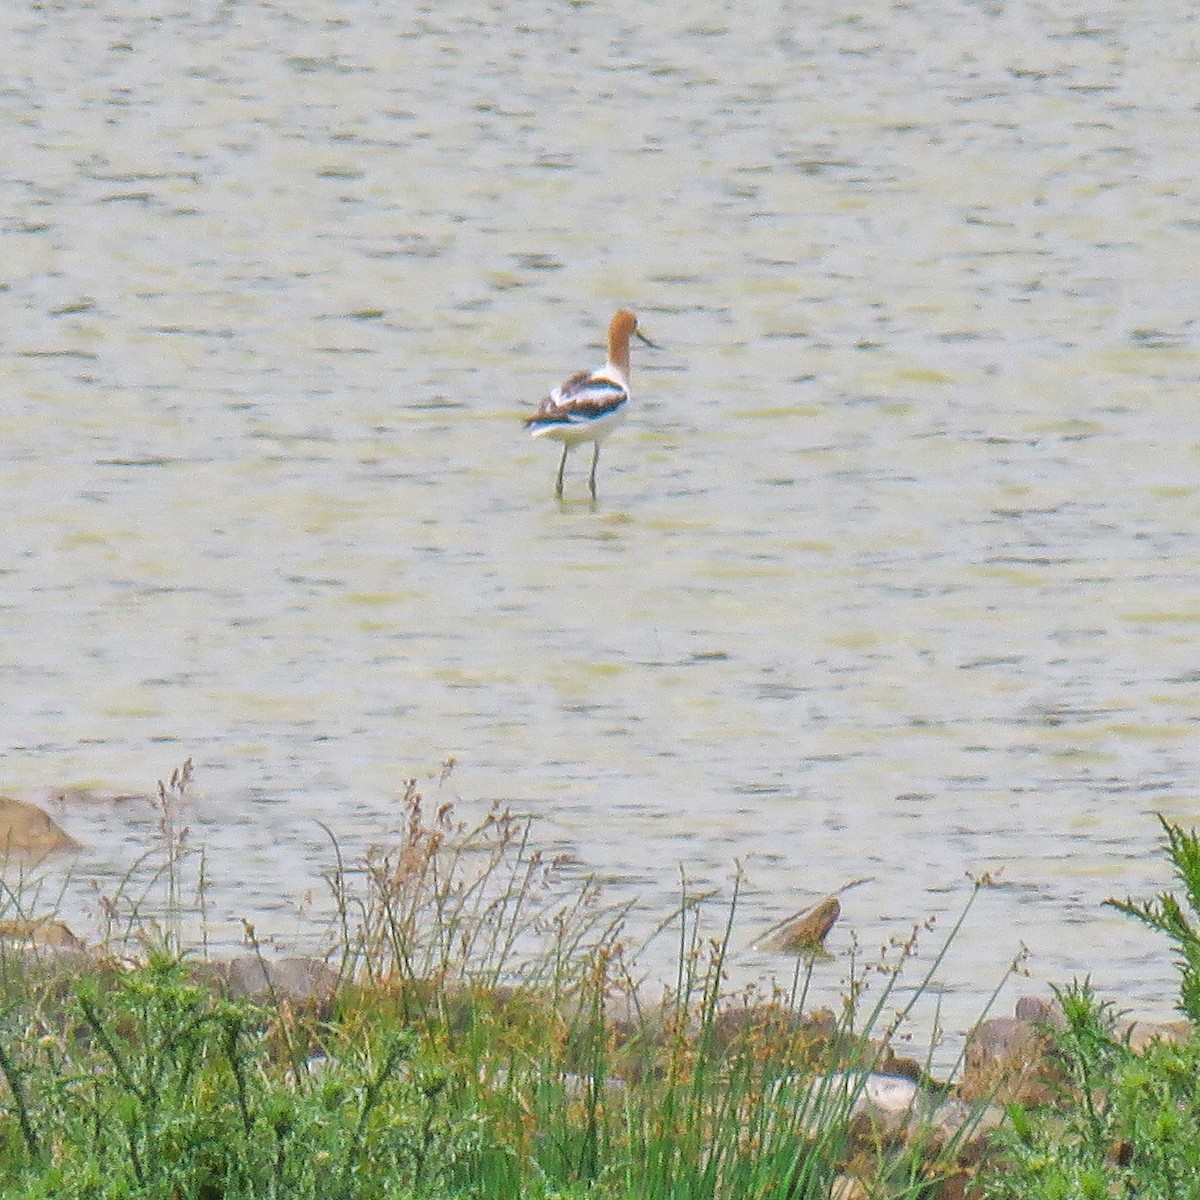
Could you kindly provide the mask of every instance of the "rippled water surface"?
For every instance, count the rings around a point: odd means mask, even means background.
[[[301,942],[314,930],[294,913],[331,861],[323,820],[352,854],[395,827],[404,778],[459,764],[435,795],[478,817],[494,799],[538,816],[536,836],[642,901],[634,919],[652,926],[677,900],[681,866],[698,887],[746,874],[736,942],[852,878],[829,982],[843,974],[852,929],[869,948],[933,913],[948,925],[982,872],[992,875],[943,971],[951,1026],[966,1024],[1022,943],[1036,982],[1083,974],[1143,1013],[1168,1011],[1175,989],[1167,948],[1099,902],[1167,885],[1153,812],[1200,821],[1198,375],[1200,74],[1191,6],[1004,3],[873,4],[845,17],[822,5],[612,5],[601,3],[322,6],[248,1],[151,7],[96,2],[7,7],[0,72],[0,496],[2,788],[26,796],[63,783],[145,789],[190,754],[197,766],[192,835],[208,847],[214,938],[237,941],[239,916]],[[662,350],[635,349],[633,411],[601,456],[599,505],[586,502],[587,449],[571,458],[564,504],[552,498],[556,448],[527,440],[517,418],[568,371],[596,364],[607,317],[628,303]],[[137,805],[63,808],[59,819],[85,843],[63,904],[88,909],[91,880],[116,880],[146,845],[154,814]],[[739,950],[738,970],[765,971],[771,961]]]

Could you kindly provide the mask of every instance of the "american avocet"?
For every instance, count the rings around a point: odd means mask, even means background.
[[[633,312],[622,308],[613,316],[609,324],[607,363],[597,370],[579,372],[551,391],[525,423],[534,437],[546,437],[564,442],[556,482],[556,497],[562,497],[564,468],[570,448],[582,442],[593,441],[594,449],[589,482],[592,498],[596,499],[596,469],[602,440],[623,420],[629,396],[630,359],[629,350],[630,338],[635,335],[648,345],[655,345],[639,331],[637,319]]]

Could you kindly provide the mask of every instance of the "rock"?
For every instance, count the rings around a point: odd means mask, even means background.
[[[970,1192],[974,1179],[974,1172],[965,1170],[957,1170],[942,1178],[934,1185],[934,1189],[931,1194],[931,1200],[964,1200]]]
[[[1118,1040],[1127,1041],[1134,1053],[1143,1053],[1154,1041],[1164,1041],[1174,1044],[1181,1044],[1187,1041],[1192,1027],[1188,1021],[1156,1023],[1132,1020],[1118,1022],[1114,1032]]]
[[[75,989],[81,975],[102,972],[106,967],[62,921],[47,916],[39,918],[12,918],[0,921],[0,984],[9,992],[68,994]]]
[[[878,1164],[882,1145],[905,1146],[920,1161],[938,1165],[939,1177],[929,1177],[930,1196],[942,1200],[962,1200],[974,1176],[975,1169],[987,1152],[993,1131],[1006,1119],[1003,1109],[996,1105],[981,1109],[922,1087],[908,1077],[860,1070],[844,1070],[822,1076],[797,1093],[809,1130],[814,1133],[841,1119],[848,1119],[850,1141],[836,1186],[844,1188],[844,1192],[831,1191],[830,1195],[863,1196],[876,1193],[859,1190],[862,1178],[872,1178],[872,1164]]]
[[[1191,1029],[1190,1023],[1186,1021],[1164,1022],[1160,1023],[1126,1019],[1116,1022],[1113,1035],[1120,1041],[1127,1041],[1134,1053],[1141,1053],[1155,1040],[1164,1040],[1177,1044],[1187,1039]],[[1052,1002],[1042,998],[1026,996],[1016,1001],[1015,1014],[1018,1019],[1035,1022],[1057,1029],[1065,1028],[1065,1018],[1060,1007]]]
[[[832,1117],[846,1116],[857,1130],[876,1138],[891,1137],[904,1129],[922,1093],[917,1085],[909,1078],[858,1070],[843,1070],[822,1075],[800,1090],[798,1098],[808,1124],[817,1130]]]
[[[63,921],[47,917],[29,919],[10,919],[0,921],[0,939],[38,946],[60,949],[82,951],[86,949],[85,943],[75,935]]]
[[[114,969],[112,963],[89,950],[66,946],[53,946],[0,940],[0,986],[11,995],[18,993],[31,997],[64,999],[75,994],[81,978],[105,978]]]
[[[1023,996],[1015,1004],[1015,1015],[1017,1019],[1028,1021],[1041,1022],[1058,1027],[1063,1027],[1064,1019],[1060,1008],[1050,1000],[1041,997]]]
[[[837,1030],[837,1020],[831,1009],[823,1008],[807,1013],[799,1013],[783,1005],[767,1004],[735,1005],[719,1010],[713,1020],[713,1031],[720,1044],[728,1049],[741,1042],[760,1042],[764,1039],[786,1040],[794,1047],[810,1047],[814,1055],[822,1051]]]
[[[914,1116],[906,1135],[906,1144],[927,1156],[940,1155],[951,1143],[955,1143],[955,1158],[960,1164],[977,1163],[990,1143],[992,1133],[1005,1121],[1005,1111],[998,1105],[993,1104],[983,1108],[969,1105],[957,1098],[952,1097],[918,1106],[914,1110]]]
[[[227,991],[233,997],[246,997],[265,1002],[326,1008],[333,999],[339,983],[339,975],[322,960],[299,957],[266,958],[247,953],[230,960],[224,969]]]
[[[908,1145],[918,1146],[927,1152],[939,1153],[946,1144],[956,1137],[972,1118],[975,1110],[961,1100],[950,1098],[938,1103],[927,1104],[914,1111],[914,1119],[906,1135]]]
[[[0,796],[0,855],[15,855],[23,858],[38,857],[57,851],[78,851],[82,847],[60,827],[47,813],[37,806],[5,796]]]
[[[1059,1006],[1042,998],[1026,996],[1017,1001],[1014,1018],[994,1018],[983,1022],[968,1036],[963,1075],[957,1094],[970,1104],[989,1098],[1000,1104],[1014,1101],[1023,1105],[1044,1105],[1060,1099],[1065,1083],[1054,1041],[1054,1031],[1065,1028],[1065,1018]],[[1126,1041],[1134,1053],[1141,1053],[1157,1039],[1180,1044],[1190,1036],[1192,1026],[1186,1021],[1159,1023],[1123,1019],[1115,1024],[1112,1035],[1119,1041]]]
[[[828,896],[811,908],[803,911],[770,928],[756,941],[755,946],[775,952],[796,955],[811,954],[822,949],[824,940],[841,913],[840,902],[833,896]]]
[[[219,960],[198,960],[186,959],[189,978],[191,982],[215,992],[226,993],[229,989],[229,963]]]
[[[36,804],[47,804],[61,807],[111,805],[137,800],[148,801],[149,797],[143,793],[132,793],[115,790],[94,788],[85,786],[66,785],[40,788],[30,794],[30,800]]]
[[[1044,1022],[1017,1018],[992,1018],[981,1023],[969,1035],[965,1052],[963,1076],[958,1091],[961,1098],[971,1104],[986,1100],[1000,1104],[1014,1102],[1024,1105],[1043,1105],[1052,1102],[1061,1090],[1062,1076],[1055,1058],[1052,1042],[1044,1027]]]
[[[905,1077],[917,1084],[936,1091],[943,1087],[928,1076],[922,1064],[912,1057],[897,1055],[890,1044],[873,1041],[869,1043],[871,1056],[867,1061],[871,1062],[873,1070],[880,1074]]]

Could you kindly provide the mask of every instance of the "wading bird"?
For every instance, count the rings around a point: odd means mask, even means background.
[[[630,339],[634,335],[651,347],[655,345],[639,331],[637,318],[633,312],[622,308],[611,318],[608,331],[608,351],[605,365],[593,371],[582,371],[573,375],[549,393],[525,423],[534,437],[546,437],[564,443],[556,480],[556,496],[562,498],[564,470],[569,449],[582,442],[591,441],[594,446],[589,482],[592,499],[596,499],[596,469],[602,440],[623,420],[630,396],[629,385],[630,368],[629,351]]]

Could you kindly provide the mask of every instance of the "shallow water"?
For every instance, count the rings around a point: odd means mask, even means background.
[[[198,768],[191,836],[208,848],[211,935],[232,945],[244,916],[296,946],[318,937],[301,908],[332,861],[324,821],[351,855],[395,827],[404,779],[459,759],[443,795],[476,817],[495,799],[537,816],[537,836],[641,901],[636,918],[650,928],[677,901],[681,868],[698,888],[746,874],[736,941],[860,875],[830,942],[829,988],[846,975],[851,929],[869,949],[934,913],[946,927],[984,871],[992,875],[942,971],[946,1025],[961,1030],[1023,944],[1033,990],[1083,974],[1139,1012],[1165,1015],[1175,996],[1168,949],[1099,902],[1169,883],[1152,812],[1197,819],[1197,450],[1198,89],[1190,8],[987,3],[874,4],[853,18],[762,2],[729,19],[721,6],[493,5],[475,15],[364,3],[328,19],[299,4],[213,3],[145,14],[102,0],[4,13],[0,435],[3,788],[23,795],[65,783],[144,790],[190,754]],[[598,362],[604,322],[620,303],[635,307],[661,352],[635,348],[633,413],[601,456],[599,505],[586,503],[586,448],[571,458],[564,504],[551,496],[557,449],[526,440],[517,418],[566,372]],[[71,806],[60,817],[85,844],[62,901],[80,925],[148,842],[149,808]],[[773,962],[739,949],[734,968],[750,978]]]

